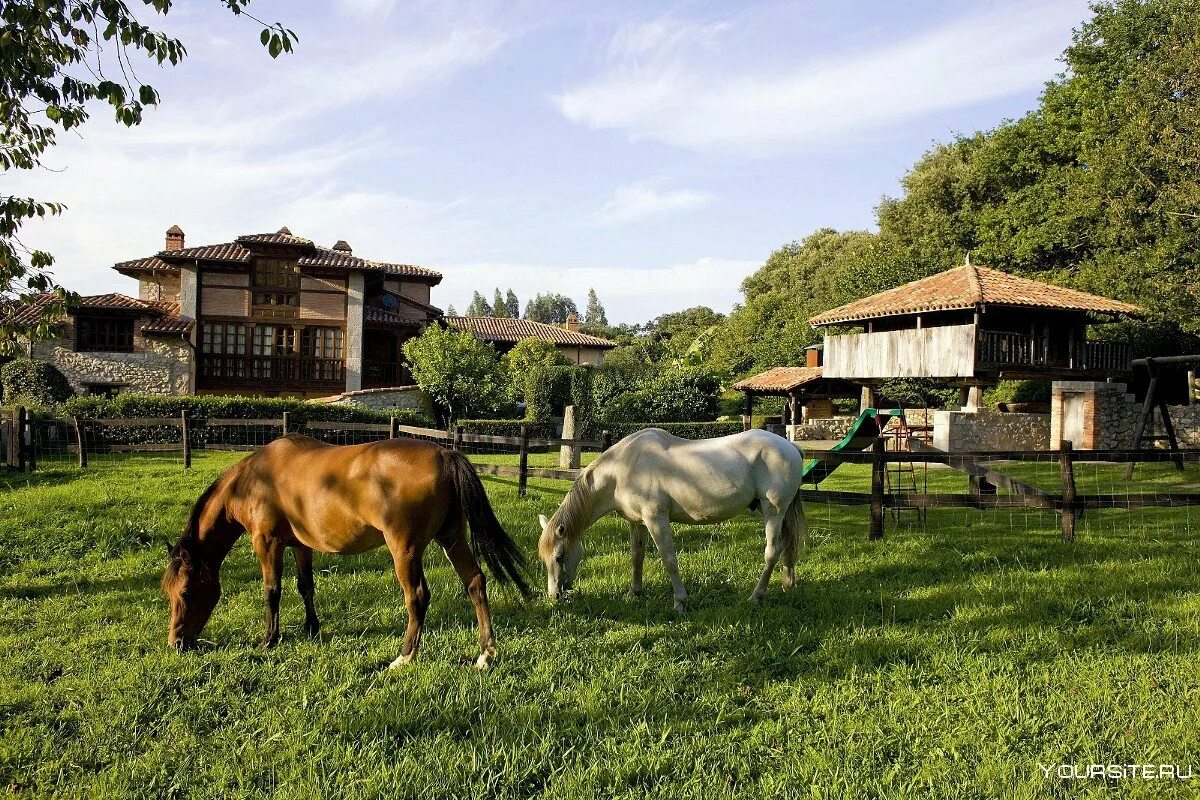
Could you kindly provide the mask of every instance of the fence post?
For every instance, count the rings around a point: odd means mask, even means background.
[[[528,427],[523,424],[520,427],[519,475],[518,478],[518,496],[525,497],[527,492],[528,472],[529,440]]]
[[[456,425],[454,430],[453,449],[458,452],[461,452],[462,448],[464,428],[462,425]]]
[[[389,439],[395,439],[399,438],[399,419],[395,416],[390,416],[389,421]]]
[[[604,452],[611,447],[612,441],[612,433],[608,430],[603,430],[601,436],[601,452]]]
[[[1076,505],[1077,493],[1073,465],[1073,443],[1068,440],[1062,440],[1060,446],[1060,475],[1062,494],[1060,515],[1063,541],[1073,541],[1075,534],[1075,527],[1077,516]]]
[[[184,469],[190,468],[192,464],[192,437],[187,431],[187,408],[179,412],[179,431],[184,442]]]
[[[872,459],[870,515],[869,536],[870,540],[882,540],[884,535],[884,496],[886,461],[885,443],[883,437],[877,437],[872,444]]]
[[[282,414],[281,435],[286,437],[290,431],[290,417],[289,412],[285,411]]]
[[[28,466],[28,470],[32,472],[36,470],[37,454],[37,442],[35,420],[22,407],[24,414],[24,428],[22,434],[22,442],[25,446],[25,460]],[[28,440],[26,444],[26,437]]]
[[[82,427],[77,416],[73,416],[72,420],[78,451],[78,464],[80,469],[85,469],[88,465],[87,453],[85,447],[84,438],[82,434]]]
[[[25,469],[25,441],[27,421],[27,409],[23,406],[18,406],[15,412],[12,435],[15,460],[15,465],[22,473]]]

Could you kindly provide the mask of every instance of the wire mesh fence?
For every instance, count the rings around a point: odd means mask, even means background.
[[[1069,540],[1081,533],[1172,535],[1190,532],[1200,520],[1200,449],[1075,451],[1068,444],[1058,451],[943,453],[920,441],[903,450],[881,437],[871,449],[861,452],[811,451],[804,454],[809,463],[826,460],[833,467],[819,485],[806,484],[802,491],[811,531],[867,531],[872,538],[914,530],[952,534],[967,530],[1056,533]],[[402,425],[395,418],[381,423],[312,421],[295,423],[287,417],[246,419],[204,418],[77,419],[27,415],[21,408],[0,410],[0,449],[8,466],[17,470],[88,469],[103,464],[120,466],[122,459],[151,458],[189,467],[195,452],[250,452],[286,435],[298,432],[337,446],[400,438],[428,441],[465,453],[482,475],[510,481],[524,495],[530,480],[570,481],[612,443],[606,432],[595,439],[532,438],[523,428],[514,437]]]

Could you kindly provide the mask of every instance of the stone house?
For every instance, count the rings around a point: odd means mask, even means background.
[[[165,394],[203,393],[317,397],[413,384],[400,347],[439,320],[466,329],[506,350],[522,338],[550,339],[578,363],[598,363],[610,342],[570,330],[523,320],[445,317],[431,302],[431,289],[442,281],[441,273],[424,267],[371,260],[355,255],[345,240],[325,248],[284,228],[274,233],[242,235],[230,242],[187,247],[183,230],[174,225],[166,232],[165,247],[154,255],[116,263],[114,270],[138,281],[137,298],[117,293],[84,297],[70,308],[63,335],[53,340],[21,343],[30,356],[55,363],[80,393],[129,391]],[[27,323],[42,318],[47,300],[16,310],[16,319]]]

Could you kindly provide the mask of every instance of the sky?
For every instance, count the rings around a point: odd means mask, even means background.
[[[6,175],[7,190],[67,204],[63,217],[26,225],[22,239],[56,254],[55,278],[78,293],[137,292],[132,281],[111,271],[111,264],[161,250],[166,228],[178,223],[192,246],[285,227],[326,246],[345,238],[360,257],[432,267],[445,275],[432,302],[464,311],[474,290],[513,289],[523,303],[537,291],[561,292],[582,304],[594,286],[612,322],[636,322],[701,303],[725,313],[740,299],[739,284],[776,248],[822,227],[870,230],[880,198],[900,194],[899,178],[934,143],[1018,117],[1034,107],[1044,84],[1062,71],[1060,53],[1088,12],[1085,0],[782,2],[402,2],[398,0],[254,0],[249,10],[264,21],[281,21],[300,36],[295,52],[273,61],[258,42],[260,26],[203,0],[181,0],[158,25],[187,45],[188,58],[174,69],[133,61],[139,78],[157,88],[163,99],[133,131],[116,125],[103,107],[82,130],[62,135],[40,171]]]

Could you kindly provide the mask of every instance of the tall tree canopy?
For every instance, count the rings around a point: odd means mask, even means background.
[[[609,324],[605,309],[593,287],[588,290],[588,297],[583,322],[590,326],[601,326]]]
[[[498,286],[494,291],[493,302],[491,307],[493,316],[500,317],[509,317],[506,302]]]
[[[903,196],[883,199],[877,210],[878,233],[821,231],[777,251],[743,285],[745,300],[712,340],[712,366],[729,375],[798,362],[804,345],[818,339],[804,321],[815,312],[960,264],[968,251],[978,263],[1140,304],[1151,317],[1118,333],[1134,335],[1139,351],[1150,352],[1200,348],[1200,114],[1200,9],[1193,0],[1109,0],[1095,4],[1093,17],[1076,31],[1064,56],[1066,70],[1047,85],[1036,108],[1023,118],[934,147],[902,178]]]
[[[142,23],[124,0],[6,0],[0,4],[0,112],[0,170],[30,170],[38,168],[46,151],[55,144],[57,132],[75,130],[89,119],[89,102],[109,104],[119,125],[139,125],[146,107],[158,104],[159,96],[153,86],[141,82],[135,69],[135,54],[156,65],[176,65],[187,55],[184,43]],[[49,271],[54,261],[50,253],[26,247],[18,236],[25,220],[62,213],[62,204],[0,193],[0,305],[31,300],[33,294],[55,288],[61,301],[66,295],[54,285]],[[243,15],[261,25],[260,41],[272,58],[291,51],[297,36],[279,23],[267,24],[246,12],[251,0],[216,0],[235,15]],[[30,330],[5,321],[7,315],[0,312],[0,348],[12,342],[15,334],[45,335],[50,332],[44,323]],[[142,0],[141,4],[150,15],[166,16],[173,6],[172,0]]]
[[[471,303],[467,306],[466,316],[475,317],[492,316],[493,309],[479,291],[474,291]]]
[[[509,288],[506,293],[505,302],[506,315],[510,318],[520,318],[520,305],[517,296],[513,290]]]
[[[527,303],[524,316],[528,319],[549,324],[563,324],[569,315],[579,313],[575,303],[571,298],[555,293],[538,293]]]

